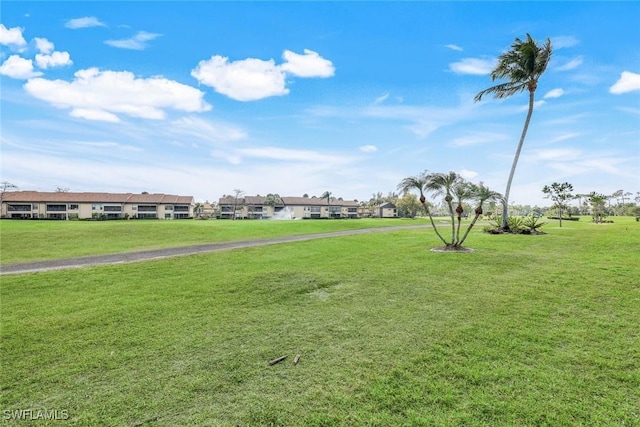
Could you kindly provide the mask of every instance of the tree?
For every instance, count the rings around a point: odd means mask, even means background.
[[[64,193],[69,192],[69,188],[65,187],[62,187],[58,186],[55,191],[57,192],[61,192]]]
[[[420,195],[419,200],[430,220],[433,230],[446,247],[447,246],[447,242],[440,233],[436,226],[424,193],[427,191],[428,176],[428,172],[424,171],[421,175],[413,176],[405,178],[398,184],[397,189],[406,193],[412,190],[418,190]]]
[[[606,195],[594,192],[592,192],[586,197],[591,205],[591,210],[593,222],[598,223],[602,223],[606,215],[606,202],[608,198]]]
[[[462,245],[480,216],[483,212],[483,204],[488,201],[501,199],[502,195],[489,189],[482,183],[478,185],[470,183],[454,172],[444,173],[429,173],[425,171],[422,175],[405,178],[398,184],[398,189],[403,191],[418,190],[420,194],[420,201],[429,217],[433,228],[439,238],[448,250],[463,250]],[[434,223],[424,192],[432,192],[437,196],[443,197],[450,214],[452,231],[450,241],[446,240],[439,232]],[[475,216],[462,237],[460,237],[461,222],[464,215],[464,205],[467,200],[476,200]],[[454,200],[456,206],[454,210]]]
[[[322,199],[327,199],[327,203],[328,209],[327,215],[330,219],[331,215],[330,208],[330,201],[332,193],[328,191],[325,191],[321,196]]]
[[[554,203],[553,208],[557,209],[560,223],[560,227],[562,227],[562,221],[563,213],[569,210],[568,201],[574,199],[572,192],[574,187],[569,182],[559,183],[555,182],[550,185],[552,186],[545,185],[541,191],[545,194],[545,198],[551,199]]]
[[[199,202],[196,202],[194,208],[194,215],[195,217],[199,217],[202,212],[203,208],[203,204]]]
[[[10,191],[18,190],[18,186],[14,184],[7,181],[4,181],[0,182],[0,206],[5,192]]]
[[[461,247],[469,233],[477,221],[484,213],[483,206],[485,202],[494,202],[501,199],[502,195],[499,193],[491,190],[481,182],[478,185],[470,184],[471,188],[470,187],[471,196],[478,202],[474,211],[475,215],[471,223],[467,229],[463,237],[459,243]]]
[[[234,201],[233,220],[235,220],[236,219],[237,213],[238,198],[245,193],[243,191],[239,189],[235,189],[233,190],[234,194]]]
[[[406,217],[413,218],[415,217],[420,207],[420,203],[415,195],[408,192],[405,192],[402,197],[398,198],[396,204],[398,211],[398,215],[402,217]]]
[[[436,173],[427,175],[427,181],[426,188],[434,192],[438,196],[442,196],[447,205],[451,220],[451,242],[455,242],[455,226],[453,202],[454,197],[453,194],[456,190],[458,186],[462,185],[463,181],[462,177],[454,172],[447,173]]]
[[[499,56],[498,63],[490,74],[492,81],[499,79],[508,79],[508,81],[491,87],[480,92],[473,98],[476,102],[481,100],[484,95],[493,94],[495,98],[500,99],[506,98],[525,90],[529,90],[529,102],[528,111],[509,175],[504,196],[502,222],[502,229],[508,230],[507,220],[508,216],[508,202],[514,174],[531,119],[534,106],[534,97],[538,84],[539,79],[546,69],[552,54],[552,46],[549,39],[542,45],[538,44],[528,33],[524,41],[516,38],[510,50]]]

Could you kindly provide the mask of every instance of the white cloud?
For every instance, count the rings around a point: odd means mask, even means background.
[[[103,110],[89,109],[79,108],[75,108],[70,112],[70,116],[77,118],[80,118],[88,120],[101,121],[116,123],[121,121],[118,116],[112,113]]]
[[[374,145],[364,145],[359,147],[359,150],[366,153],[372,153],[377,151],[378,150],[376,146]]]
[[[452,63],[449,66],[450,70],[456,73],[461,74],[483,75],[490,74],[493,69],[495,65],[495,59],[481,58],[465,58],[460,61]]]
[[[452,144],[459,147],[483,144],[506,140],[507,136],[503,134],[492,133],[484,132],[474,132],[474,133],[456,138],[453,140]]]
[[[0,67],[0,74],[15,79],[28,79],[42,75],[42,73],[34,71],[32,60],[23,58],[17,55],[11,55]]]
[[[556,88],[549,91],[543,96],[544,99],[553,98],[558,98],[564,95],[564,90],[560,88]]]
[[[22,34],[23,29],[19,27],[15,27],[8,29],[2,24],[0,24],[0,44],[8,46],[13,45],[19,47],[24,47],[27,43]]]
[[[299,77],[318,77],[325,78],[333,76],[335,72],[335,69],[331,61],[323,58],[317,53],[308,49],[304,49],[304,54],[302,55],[296,53],[288,50],[285,50],[283,54],[283,58],[286,62],[281,65],[281,70]]]
[[[35,37],[34,40],[36,44],[36,47],[40,53],[45,54],[50,54],[54,49],[54,44],[47,39],[45,38],[41,38]]]
[[[534,157],[539,160],[552,161],[559,161],[564,160],[564,161],[577,159],[581,155],[581,151],[577,149],[569,149],[559,148],[557,149],[553,149],[539,150],[533,153]]]
[[[289,89],[285,88],[285,77],[273,60],[265,61],[253,58],[231,62],[225,57],[216,55],[207,60],[200,61],[198,65],[191,73],[200,83],[212,87],[219,93],[239,101],[251,101],[273,96],[279,96],[289,94]]]
[[[463,51],[463,48],[457,45],[453,44],[448,44],[444,47],[448,47],[446,48],[457,51]]]
[[[389,93],[388,92],[378,97],[374,100],[374,104],[379,104],[385,101],[389,97]]]
[[[557,136],[553,138],[548,142],[551,143],[555,143],[567,140],[576,138],[580,136],[581,136],[581,134],[577,132],[568,132]]]
[[[53,67],[70,65],[73,63],[68,52],[64,52],[54,51],[51,55],[43,54],[36,54],[35,59],[37,66],[43,69],[45,69]]]
[[[80,18],[72,19],[66,22],[65,25],[66,28],[75,29],[86,28],[100,26],[107,26],[95,17],[82,17]]]
[[[463,178],[469,180],[473,179],[479,175],[477,172],[465,169],[462,169],[459,173]]]
[[[610,87],[609,91],[613,94],[620,94],[640,90],[640,74],[638,74],[626,71],[623,71],[618,81],[614,85]]]
[[[257,148],[247,148],[236,150],[242,156],[282,161],[316,163],[339,164],[344,164],[349,162],[349,159],[342,156],[336,156],[324,154],[315,151],[307,150],[297,150],[274,147],[261,147]]]
[[[574,36],[556,36],[551,38],[552,45],[555,50],[574,46],[579,44],[581,42]]]
[[[191,138],[196,138],[201,141],[210,143],[220,141],[237,141],[247,138],[247,133],[243,130],[235,126],[222,123],[216,123],[197,117],[182,117],[182,118],[172,121],[166,132],[189,136]]]
[[[190,74],[202,84],[212,87],[217,92],[239,101],[252,101],[274,96],[288,95],[289,90],[286,86],[286,75],[289,74],[300,77],[329,77],[333,75],[334,69],[332,62],[320,57],[316,52],[305,49],[303,56],[287,50],[282,54],[286,61],[283,65],[277,65],[273,59],[267,60],[252,58],[229,62],[229,58],[214,54],[209,60],[201,60],[196,67]]]
[[[192,87],[160,77],[136,78],[131,72],[99,71],[96,67],[75,72],[73,81],[49,80],[42,78],[30,79],[24,86],[25,90],[33,96],[49,103],[57,108],[70,108],[72,116],[93,120],[118,121],[118,114],[147,119],[164,119],[166,114],[164,110],[169,108],[182,111],[193,112],[208,111],[211,107],[203,99],[204,93]]]
[[[555,70],[560,71],[567,71],[572,70],[580,66],[583,62],[583,58],[581,57],[576,57],[567,61],[562,65],[559,66],[555,68]]]
[[[151,33],[143,31],[140,31],[132,37],[127,39],[111,40],[105,41],[105,44],[114,47],[126,49],[137,50],[143,50],[149,46],[147,42],[153,40],[162,34]]]

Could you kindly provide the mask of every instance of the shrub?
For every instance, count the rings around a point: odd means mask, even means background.
[[[530,215],[522,218],[522,225],[531,233],[542,233],[538,230],[543,227],[547,223],[541,221],[541,217],[534,215]]]

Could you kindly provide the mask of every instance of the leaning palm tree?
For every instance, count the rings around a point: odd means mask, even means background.
[[[538,80],[545,71],[552,55],[552,46],[549,39],[542,45],[538,44],[528,33],[525,40],[515,39],[510,50],[499,56],[498,63],[490,74],[492,81],[499,79],[508,79],[508,81],[491,87],[480,92],[475,96],[474,101],[480,101],[485,94],[493,94],[495,98],[503,99],[525,90],[529,90],[529,103],[528,112],[514,158],[510,172],[504,197],[502,221],[502,229],[508,230],[507,220],[508,216],[508,202],[512,181],[534,108],[534,95],[538,85]]]
[[[425,171],[422,175],[407,177],[402,180],[397,187],[398,190],[406,193],[412,190],[418,190],[420,194],[420,198],[419,199],[424,209],[430,220],[433,229],[438,237],[446,247],[447,243],[438,230],[433,219],[429,206],[424,193],[427,181],[427,172]]]

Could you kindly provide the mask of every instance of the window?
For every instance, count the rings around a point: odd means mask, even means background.
[[[119,205],[109,206],[105,205],[104,207],[104,211],[107,212],[120,212],[122,211],[122,207]]]
[[[93,204],[92,206],[92,210],[102,210],[102,206],[99,204]]]
[[[187,205],[177,205],[175,206],[174,207],[174,211],[177,212],[189,212],[189,206]]]
[[[157,206],[155,205],[138,205],[138,211],[141,212],[156,212],[157,210]]]
[[[67,205],[65,204],[47,204],[46,206],[46,210],[50,212],[65,212],[67,209]]]
[[[79,206],[78,204],[69,204],[68,207],[69,210],[78,210]]]
[[[167,211],[171,211],[175,208],[171,205],[167,205],[166,207],[165,205],[165,210]]]
[[[30,205],[16,204],[9,204],[8,207],[8,211],[13,212],[29,212],[30,210]]]
[[[32,210],[38,210],[38,206],[37,204],[33,204],[32,206]]]

